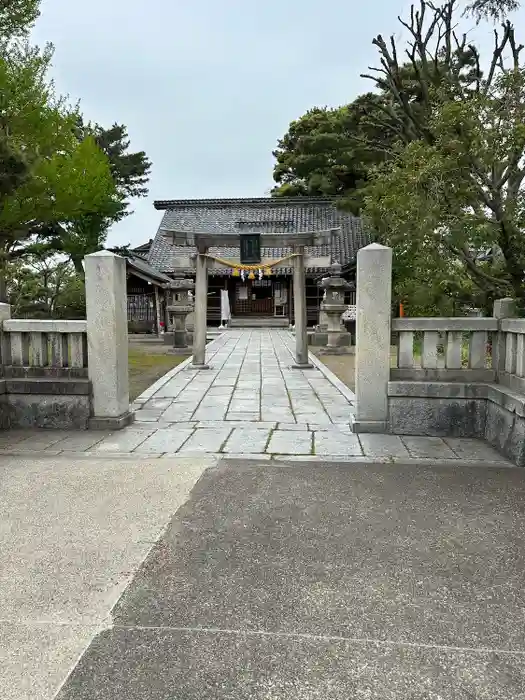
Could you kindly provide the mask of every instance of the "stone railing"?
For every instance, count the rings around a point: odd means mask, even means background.
[[[5,376],[46,377],[66,378],[68,377],[83,378],[88,376],[87,335],[87,322],[83,320],[30,320],[10,319],[2,323],[2,341],[1,345],[2,361]]]
[[[357,335],[355,368],[356,390],[355,416],[352,427],[355,433],[385,432],[398,435],[482,438],[519,466],[525,466],[525,319],[518,319],[514,301],[509,298],[494,300],[493,317],[415,318],[391,319],[392,250],[378,244],[371,244],[357,253]],[[395,347],[392,352],[392,337]]]
[[[463,381],[492,382],[496,380],[497,366],[493,361],[492,349],[498,334],[498,320],[494,318],[402,318],[392,320],[392,328],[396,350],[390,373],[391,380],[404,381]]]

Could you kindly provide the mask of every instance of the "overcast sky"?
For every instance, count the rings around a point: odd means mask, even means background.
[[[135,213],[112,229],[109,243],[139,245],[155,235],[161,215],[153,209],[153,199],[207,198],[264,196],[272,186],[273,149],[291,122],[313,106],[335,106],[352,101],[357,95],[370,89],[370,82],[358,77],[370,64],[377,64],[377,51],[370,43],[375,34],[399,33],[396,15],[407,11],[411,1],[404,0],[210,0],[98,0],[42,0],[42,15],[33,34],[37,43],[52,42],[55,46],[53,74],[58,91],[79,102],[86,118],[107,126],[116,121],[127,125],[133,150],[145,150],[153,163],[149,198],[133,203]],[[525,26],[525,11],[521,11],[517,26]]]

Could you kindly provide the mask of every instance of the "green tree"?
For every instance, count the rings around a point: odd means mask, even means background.
[[[393,155],[396,144],[400,141],[409,142],[418,136],[411,121],[392,95],[393,90],[400,91],[422,128],[430,114],[424,86],[419,79],[421,69],[417,61],[397,66],[395,86],[384,74],[383,69],[379,69],[373,78],[379,91],[362,95],[348,105],[332,109],[315,107],[292,123],[273,154],[276,159],[273,176],[278,185],[271,191],[272,196],[337,196],[341,198],[340,204],[358,214],[361,206],[363,189],[369,178],[371,166],[385,162]],[[475,58],[470,50],[466,49],[452,56],[464,81],[471,81],[470,72],[476,69]],[[430,67],[432,83],[439,86],[443,69],[439,62]]]
[[[16,42],[5,55],[0,55],[0,123],[10,148],[24,156],[24,169],[17,180],[5,173],[2,179],[12,186],[3,190],[0,202],[0,257],[3,268],[8,261],[34,252],[53,248],[49,241],[62,232],[65,223],[94,212],[106,216],[121,208],[120,196],[115,186],[107,157],[99,147],[94,137],[89,135],[79,141],[75,134],[75,126],[79,117],[77,110],[69,107],[62,98],[55,96],[52,85],[46,77],[53,51],[49,47],[43,51]]]
[[[6,43],[15,39],[26,37],[29,33],[40,13],[40,0],[0,0],[0,44],[5,47]]]
[[[520,4],[519,0],[474,0],[467,6],[466,10],[467,14],[472,14],[479,21],[483,19],[501,20],[505,18],[507,14],[520,8]]]
[[[525,74],[512,25],[505,21],[502,33],[496,34],[496,44],[485,75],[480,68],[484,61],[477,48],[455,35],[457,1],[451,0],[438,8],[423,0],[418,11],[412,10],[410,22],[402,22],[411,34],[407,52],[418,69],[418,80],[422,90],[425,118],[413,108],[398,79],[398,49],[393,38],[389,46],[380,36],[375,41],[381,56],[381,83],[387,85],[401,113],[400,126],[408,125],[405,142],[393,159],[376,171],[365,196],[365,213],[381,239],[394,247],[399,289],[409,280],[428,288],[434,278],[444,283],[451,280],[447,270],[465,276],[485,301],[512,292],[525,308],[525,259],[522,233],[525,222],[523,183],[525,176]],[[466,80],[463,66],[455,59],[468,51],[476,64]],[[433,81],[433,67],[437,62],[442,67],[439,83]]]
[[[81,142],[87,138],[93,138],[98,147],[107,158],[115,190],[114,206],[108,210],[100,208],[85,212],[81,216],[72,219],[60,227],[58,234],[52,238],[51,244],[54,250],[62,252],[70,258],[79,274],[83,274],[82,262],[85,255],[98,251],[104,247],[108,231],[111,226],[130,214],[128,210],[131,198],[148,196],[147,184],[151,168],[151,164],[144,151],[129,152],[130,142],[125,125],[115,124],[107,130],[98,125],[85,125],[80,117],[76,126],[76,133]]]
[[[273,176],[278,185],[271,192],[272,196],[321,196],[325,195],[340,196],[357,193],[366,181],[369,165],[388,159],[393,139],[388,135],[385,139],[385,130],[377,128],[379,113],[384,114],[385,106],[381,96],[369,93],[361,96],[348,105],[333,109],[315,107],[290,125],[289,130],[279,142],[273,154],[276,159]]]
[[[50,255],[29,255],[26,260],[14,262],[9,268],[7,280],[8,292],[14,315],[47,318],[80,318],[85,317],[85,299],[84,282],[82,278],[76,274],[71,263]]]
[[[10,46],[17,40],[27,35],[39,14],[40,0],[0,0],[0,52],[5,56]],[[10,138],[10,125],[5,113],[0,112],[0,200],[14,192],[18,186],[24,182],[29,172],[29,165],[24,153]],[[0,99],[5,97],[0,93]]]

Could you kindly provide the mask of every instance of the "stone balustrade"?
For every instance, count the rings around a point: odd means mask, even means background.
[[[392,327],[397,352],[392,361],[388,386],[388,430],[393,434],[468,437],[483,438],[518,465],[525,466],[525,319],[501,316],[500,307],[509,309],[508,300],[497,300],[492,318],[406,318],[392,320]]]
[[[87,322],[83,320],[61,320],[9,319],[2,322],[2,362],[6,376],[13,376],[18,374],[63,377],[71,376],[80,377],[87,377],[88,356],[87,351]]]
[[[495,300],[492,317],[414,318],[391,319],[392,250],[377,244],[372,244],[357,252],[357,335],[355,368],[356,390],[356,408],[353,431],[357,433],[384,432],[400,435],[483,438],[519,466],[525,466],[525,319],[517,318],[514,300],[507,298]],[[392,337],[396,349],[392,353]]]
[[[119,429],[134,421],[129,402],[128,347],[126,301],[126,263],[124,259],[107,251],[101,251],[85,257],[86,320],[11,319],[11,310],[8,304],[0,304],[0,429],[33,427],[64,429]]]
[[[492,361],[492,336],[498,332],[498,320],[494,318],[402,318],[392,320],[392,329],[396,346],[396,352],[390,374],[391,380],[436,381],[478,381],[493,382],[496,377],[496,370]]]
[[[82,320],[9,319],[10,310],[6,304],[0,311],[3,318],[0,325],[1,374],[0,379],[0,428],[30,428],[34,427],[64,429],[72,428],[85,429],[88,425],[91,413],[91,382],[88,375],[87,322]]]

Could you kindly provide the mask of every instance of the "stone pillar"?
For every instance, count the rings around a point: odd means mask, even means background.
[[[11,307],[9,303],[1,302],[0,303],[0,322],[11,319]]]
[[[192,368],[200,370],[209,368],[205,361],[207,322],[207,300],[208,280],[207,259],[206,255],[202,253],[197,253],[195,260],[196,270],[195,293],[194,323],[193,342],[193,351]]]
[[[5,366],[10,353],[9,335],[3,332],[3,322],[11,319],[11,305],[8,303],[0,302],[0,362],[2,366]]]
[[[360,250],[357,256],[357,336],[355,373],[356,383],[356,415],[353,427],[354,432],[386,432],[388,425],[388,384],[390,376],[391,308],[392,262],[392,249],[374,243]]]
[[[506,346],[506,333],[499,332],[493,335],[492,362],[492,366],[496,373],[496,380],[498,381],[501,374],[505,372]],[[515,300],[511,298],[503,298],[494,301],[493,313],[493,317],[499,320],[510,318],[514,318],[517,316]]]
[[[92,417],[89,424],[90,428],[111,429],[119,429],[131,423],[134,417],[129,405],[127,304],[126,277],[126,260],[107,251],[101,251],[85,257],[85,278],[88,352],[88,371],[92,386]]]
[[[293,282],[295,318],[296,352],[296,362],[291,367],[298,369],[308,369],[314,366],[309,362],[308,349],[307,322],[306,295],[306,286],[304,256],[304,246],[297,246],[295,249]]]
[[[493,313],[493,317],[497,319],[512,318],[516,317],[516,307],[515,300],[511,298],[502,298],[494,301]]]
[[[161,308],[159,290],[158,286],[155,285],[154,289],[155,293],[155,298],[156,320],[156,332],[159,337],[161,336]]]

